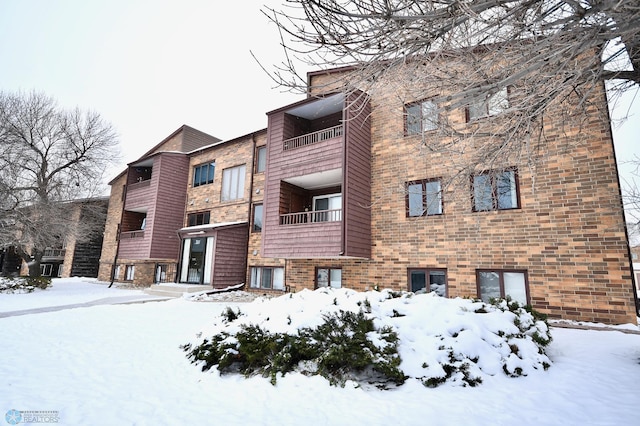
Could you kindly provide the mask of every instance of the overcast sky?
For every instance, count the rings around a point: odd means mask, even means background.
[[[277,88],[252,57],[251,49],[266,66],[282,61],[277,30],[260,11],[263,4],[278,5],[285,0],[246,0],[238,1],[186,0],[175,1],[130,0],[87,1],[73,0],[0,0],[0,90],[9,91],[36,89],[56,98],[62,106],[95,110],[115,126],[120,136],[122,151],[122,166],[107,177],[112,179],[127,163],[136,159],[184,123],[224,140],[243,135],[266,127],[266,112],[302,99],[302,95],[287,93]],[[614,126],[619,159],[629,159],[640,154],[640,98],[630,112],[632,116],[622,127]]]

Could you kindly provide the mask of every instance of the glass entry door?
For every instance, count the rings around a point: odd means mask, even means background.
[[[197,284],[209,284],[211,277],[211,259],[207,258],[211,256],[213,241],[213,237],[201,237],[197,238],[189,238],[184,240],[182,258],[182,264],[181,268],[180,281],[184,283]]]

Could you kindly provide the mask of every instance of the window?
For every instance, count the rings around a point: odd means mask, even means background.
[[[509,108],[509,91],[507,87],[504,87],[494,94],[486,96],[483,98],[469,105],[467,109],[467,122],[481,118],[496,115],[504,111]]]
[[[437,106],[432,100],[426,100],[421,102],[410,104],[405,106],[405,131],[406,135],[413,135],[428,131],[437,129],[438,125],[438,113]]]
[[[255,232],[260,232],[262,231],[263,221],[263,205],[261,204],[255,204],[253,210],[253,224],[252,231]]]
[[[204,164],[194,167],[193,178],[193,187],[213,183],[214,180],[215,162]]]
[[[256,157],[255,172],[258,173],[264,172],[266,168],[266,146],[261,146],[256,148]]]
[[[133,281],[135,273],[135,265],[126,265],[125,270],[125,281]]]
[[[50,277],[52,273],[53,265],[51,264],[41,264],[40,266],[41,276]]]
[[[494,171],[476,175],[472,177],[472,195],[473,211],[483,211],[496,210],[515,209],[519,208],[519,200],[517,176],[516,170],[507,170],[500,172]]]
[[[317,268],[316,273],[316,288],[326,287],[337,288],[341,288],[342,284],[342,270],[338,268]]]
[[[277,290],[284,290],[284,268],[280,267],[251,267],[251,275],[250,288],[270,289]]]
[[[483,301],[487,302],[495,298],[504,298],[509,297],[522,305],[529,305],[528,283],[526,271],[481,270],[477,270],[477,283],[478,295]]]
[[[223,171],[222,182],[222,194],[221,201],[227,201],[242,199],[244,196],[245,170],[245,165],[235,167],[226,169]]]
[[[428,292],[432,292],[442,297],[447,297],[448,292],[447,290],[446,269],[425,269],[411,268],[408,270],[409,282],[409,291],[416,293]]]
[[[428,215],[439,215],[443,213],[442,202],[442,193],[440,180],[435,179],[433,180],[424,180],[408,182],[406,185],[407,190],[406,195],[406,200],[407,216],[412,217],[416,217]]]
[[[342,194],[339,193],[313,197],[313,209],[314,211],[312,221],[314,222],[341,221],[342,203]]]
[[[116,265],[114,269],[113,267],[112,278],[114,281],[119,279],[121,267],[121,265]]]
[[[210,222],[210,212],[209,211],[205,212],[193,213],[187,215],[187,223],[189,227],[194,226],[202,225],[211,223]]]

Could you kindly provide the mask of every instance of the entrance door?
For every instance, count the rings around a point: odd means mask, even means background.
[[[187,282],[200,284],[202,283],[204,268],[204,259],[206,243],[206,238],[192,238],[191,242],[188,265]]]
[[[185,239],[183,244],[182,259],[180,278],[180,282],[194,284],[211,284],[211,274],[213,247],[214,237],[200,237],[198,238],[189,238]]]

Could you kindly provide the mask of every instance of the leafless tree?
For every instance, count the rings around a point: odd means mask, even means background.
[[[470,174],[508,164],[515,158],[527,164],[532,171],[545,151],[543,127],[550,108],[565,115],[558,120],[578,130],[588,125],[585,112],[592,108],[602,108],[601,99],[593,99],[606,81],[610,104],[628,90],[637,90],[640,83],[640,3],[636,0],[450,0],[434,1],[412,0],[286,0],[285,8],[267,8],[262,11],[279,27],[285,59],[269,71],[276,84],[290,89],[313,93],[335,90],[351,91],[358,89],[372,96],[378,91],[396,87],[397,96],[406,104],[426,99],[432,104],[425,106],[444,113],[434,115],[437,126],[425,121],[416,124],[424,130],[419,149],[423,152],[446,152],[452,170],[462,184],[468,184]],[[326,87],[307,87],[307,79],[298,70],[335,68],[346,67],[339,80]],[[447,112],[457,108],[484,111],[485,118],[472,126],[462,126],[450,121]]]
[[[99,207],[92,211],[93,202],[83,202],[82,221],[77,200],[94,198],[102,189],[103,175],[107,167],[118,159],[118,139],[113,127],[107,123],[95,112],[84,112],[79,109],[67,110],[58,106],[55,100],[42,93],[0,93],[0,248],[12,247],[29,266],[29,274],[37,277],[40,273],[40,263],[46,248],[55,248],[62,244],[64,238],[75,238],[79,241],[92,238],[100,225],[100,213],[104,209]]]

